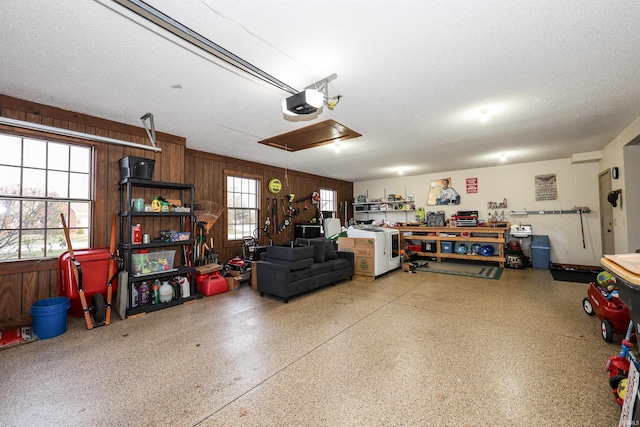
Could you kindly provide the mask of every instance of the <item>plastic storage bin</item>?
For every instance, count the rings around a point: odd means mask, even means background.
[[[171,270],[174,268],[175,250],[171,250],[169,251],[163,251],[144,253],[132,254],[132,274],[135,276]]]
[[[421,251],[424,252],[435,253],[437,248],[436,243],[435,241],[431,242],[432,241],[425,241],[421,242]]]
[[[550,245],[548,236],[544,235],[533,235],[531,239],[531,243],[532,267],[540,269],[550,269]]]
[[[447,241],[441,241],[441,253],[452,253],[453,251],[453,242]]]

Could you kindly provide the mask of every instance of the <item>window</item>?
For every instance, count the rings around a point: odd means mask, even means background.
[[[259,195],[258,193],[259,183],[258,179],[235,176],[228,175],[227,178],[227,215],[228,227],[227,238],[229,241],[234,240],[241,240],[246,236],[253,236],[258,227],[258,220],[259,216],[258,205]]]
[[[336,213],[337,209],[336,208],[336,190],[324,189],[320,188],[320,210],[323,212],[329,212]],[[324,217],[327,217],[326,213]]]
[[[9,261],[23,259],[33,259],[58,256],[67,250],[60,214],[64,214],[73,248],[88,248],[90,240],[91,196],[91,148],[58,142],[0,134],[0,145],[4,154],[0,157],[0,247],[0,261]]]

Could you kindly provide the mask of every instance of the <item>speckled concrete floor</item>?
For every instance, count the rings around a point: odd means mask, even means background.
[[[87,331],[82,319],[70,319],[67,332],[58,337],[0,350],[0,426],[161,426],[612,426],[617,425],[621,409],[613,399],[604,366],[608,358],[619,351],[621,336],[609,345],[601,339],[597,318],[587,316],[580,305],[587,292],[587,284],[553,281],[548,270],[506,270],[499,281],[426,273],[392,272],[371,282],[348,281],[291,299],[288,304],[268,296],[262,298],[245,284],[241,289],[124,321],[115,316],[111,325]]]

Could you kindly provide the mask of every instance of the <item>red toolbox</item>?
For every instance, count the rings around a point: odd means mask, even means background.
[[[207,274],[196,274],[196,283],[200,294],[207,296],[210,296],[224,292],[228,291],[226,280],[221,276],[219,271],[217,271]]]
[[[91,304],[93,294],[98,292],[102,293],[106,303],[107,299],[107,292],[108,274],[109,262],[111,258],[108,246],[103,248],[95,248],[74,250],[75,259],[80,263],[80,268],[82,272],[82,287],[88,304]],[[58,292],[59,296],[65,296],[70,298],[71,305],[69,315],[76,317],[84,317],[83,307],[79,297],[77,284],[73,272],[73,264],[68,252],[65,252],[58,257]],[[117,289],[117,276],[112,283],[112,296],[115,297]]]

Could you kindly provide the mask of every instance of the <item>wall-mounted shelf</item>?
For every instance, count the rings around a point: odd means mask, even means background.
[[[385,189],[383,199],[374,201],[358,202],[353,203],[354,214],[366,214],[367,221],[369,218],[369,214],[383,214],[385,219],[388,218],[387,213],[405,213],[405,223],[408,219],[408,213],[415,212],[415,202],[412,200],[406,200],[406,198],[397,199],[398,195],[388,195],[394,199],[388,200],[387,194]],[[366,199],[369,200],[367,190]]]
[[[586,213],[590,213],[590,208],[583,208],[581,209],[564,209],[542,210],[537,210],[531,211],[527,210],[519,211],[512,211],[507,214],[514,216],[537,215],[543,215],[566,214],[573,214]]]

